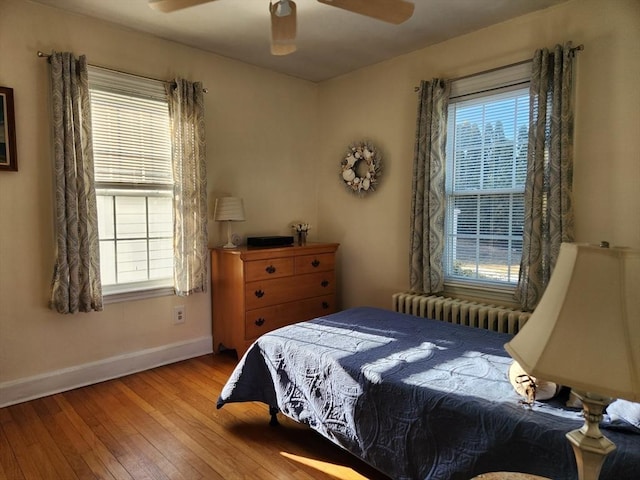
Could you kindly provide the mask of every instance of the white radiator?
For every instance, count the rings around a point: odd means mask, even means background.
[[[392,307],[394,311],[478,328],[482,328],[503,333],[516,334],[526,322],[532,313],[511,309],[506,307],[479,303],[462,299],[452,298],[434,295],[417,294],[409,292],[400,292],[392,295]]]

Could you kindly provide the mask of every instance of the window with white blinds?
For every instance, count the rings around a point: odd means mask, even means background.
[[[89,67],[89,80],[92,120],[94,160],[100,244],[101,277],[105,295],[172,286],[173,268],[173,242],[171,145],[168,106],[163,82],[157,81],[100,68]]]
[[[508,286],[517,284],[522,248],[524,205],[524,189],[526,177],[529,107],[528,77],[530,65],[520,65],[516,67],[461,81],[462,85],[453,84],[448,116],[446,167],[445,276],[447,283],[460,284],[470,283]]]

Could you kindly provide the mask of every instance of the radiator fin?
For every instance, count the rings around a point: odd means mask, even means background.
[[[487,304],[462,299],[433,295],[416,294],[409,292],[400,292],[392,295],[392,307],[394,311],[442,321],[495,331],[503,333],[516,334],[526,322],[532,313],[513,309],[503,306]]]

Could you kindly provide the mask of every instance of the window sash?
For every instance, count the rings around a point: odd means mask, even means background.
[[[167,287],[172,284],[173,270],[173,221],[171,205],[172,195],[171,191],[139,191],[129,190],[124,194],[120,191],[97,189],[101,257],[103,261],[102,280],[105,287],[127,284],[134,288],[149,282]]]
[[[484,217],[481,213],[483,203],[491,204],[492,194],[464,195],[450,195],[447,199],[447,217],[445,253],[445,276],[450,279],[488,283],[499,283],[514,284],[518,281],[520,259],[522,250],[522,228],[524,192],[516,192],[503,195],[502,204],[507,203],[509,207],[506,212],[506,218],[489,215]],[[461,197],[477,211],[467,215],[473,220],[460,227],[461,208],[456,208]],[[482,202],[488,198],[490,202]]]
[[[140,99],[110,92],[91,89],[93,142],[95,178],[97,182],[133,184],[172,184],[170,129],[167,101]]]
[[[457,97],[450,101],[449,110],[445,192],[446,202],[444,269],[446,284],[473,285],[495,288],[514,287],[518,280],[522,244],[524,188],[526,177],[526,157],[529,99],[528,87],[519,79],[516,84],[498,84],[497,88],[490,82],[485,82],[480,93],[451,88]],[[509,119],[510,124],[497,127],[497,119]],[[468,121],[467,126],[460,122],[464,119]]]
[[[96,67],[89,67],[89,82],[92,113],[94,163],[99,220],[99,232],[103,289],[105,295],[127,293],[173,286],[173,211],[172,207],[173,185],[168,101],[163,82]]]

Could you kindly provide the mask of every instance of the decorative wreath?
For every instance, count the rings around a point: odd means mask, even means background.
[[[368,193],[376,189],[382,170],[382,159],[378,150],[369,141],[363,141],[349,146],[347,154],[341,163],[341,177],[347,190],[359,196],[363,196]]]

